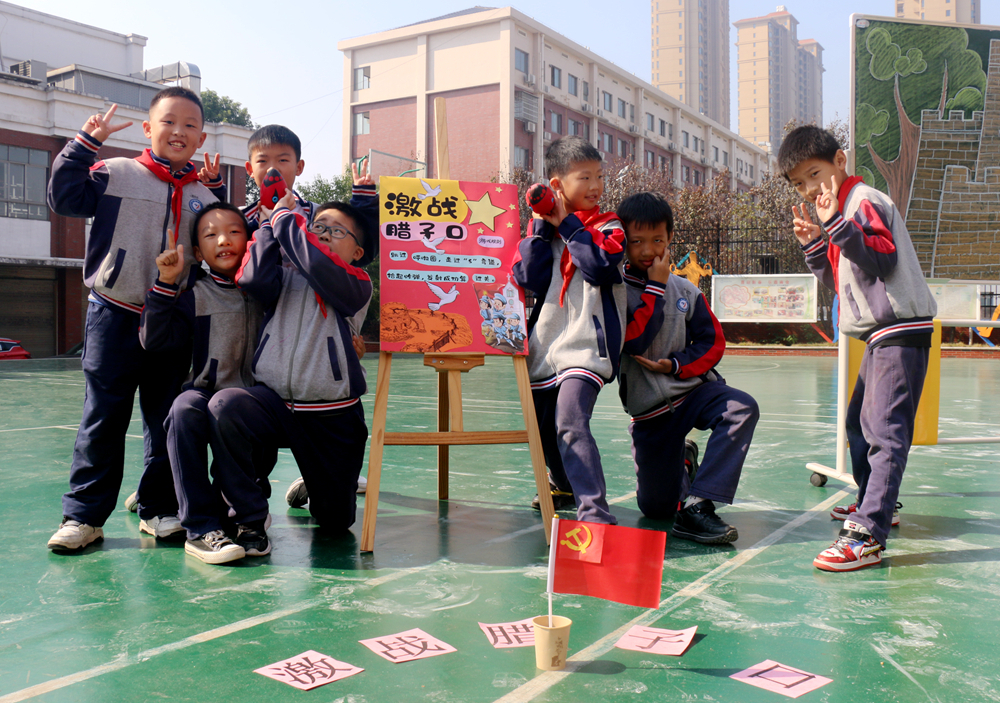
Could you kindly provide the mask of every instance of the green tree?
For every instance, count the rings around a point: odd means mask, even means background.
[[[234,124],[256,130],[257,125],[253,122],[248,110],[230,97],[220,95],[212,90],[203,90],[201,96],[206,122]]]

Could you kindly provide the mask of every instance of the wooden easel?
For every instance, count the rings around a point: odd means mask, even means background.
[[[361,552],[373,552],[384,446],[438,446],[438,498],[445,501],[448,496],[449,447],[453,445],[518,444],[527,442],[541,506],[541,517],[547,544],[551,538],[551,524],[554,511],[528,377],[526,357],[512,356],[525,427],[525,431],[464,431],[461,394],[461,374],[484,364],[484,354],[432,353],[424,355],[424,364],[438,372],[438,432],[386,432],[387,411],[392,353],[383,351],[379,356],[368,472],[368,484],[365,499],[361,545]]]

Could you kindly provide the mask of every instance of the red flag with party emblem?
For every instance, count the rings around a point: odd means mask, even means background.
[[[548,585],[548,592],[584,595],[647,608],[659,607],[666,536],[664,532],[595,523],[556,519],[553,526]]]

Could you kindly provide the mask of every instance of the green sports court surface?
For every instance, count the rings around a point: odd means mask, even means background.
[[[811,487],[805,462],[833,463],[836,358],[728,357],[720,368],[730,383],[757,397],[762,415],[735,505],[719,512],[740,530],[737,543],[720,549],[668,538],[660,608],[650,610],[579,596],[555,595],[555,612],[572,618],[569,667],[561,673],[536,671],[532,648],[494,649],[476,623],[512,622],[543,613],[547,550],[538,514],[528,507],[535,490],[526,445],[452,448],[451,501],[437,501],[435,448],[386,447],[374,553],[359,554],[361,518],[347,537],[318,534],[306,511],[289,509],[282,498],[298,469],[284,449],[273,473],[271,556],[211,567],[184,554],[183,545],[140,536],[137,516],[119,508],[105,525],[105,540],[75,555],[51,554],[44,545],[57,526],[85,384],[77,360],[0,363],[0,702],[235,701],[393,702],[594,701],[782,701],[786,697],[729,678],[767,659],[833,680],[800,698],[804,701],[1000,701],[1000,464],[993,444],[914,448],[903,484],[901,517],[881,566],[845,575],[816,571],[810,562],[837,534],[828,508],[853,499],[841,484]],[[942,363],[941,436],[1000,435],[996,361],[944,359]],[[643,519],[636,508],[626,418],[613,385],[602,392],[592,425],[602,453],[612,507],[622,525],[667,530],[670,525]],[[523,430],[512,366],[507,359],[493,358],[463,377],[465,430]],[[415,357],[396,356],[392,371],[387,428],[395,432],[435,428],[436,376]],[[310,650],[365,669],[362,673],[304,692],[253,671]],[[394,665],[358,643],[416,628],[453,646],[457,652]],[[614,648],[619,636],[635,624],[679,630],[697,625],[697,637],[684,655],[676,658]],[[143,457],[138,410],[126,441],[125,496],[135,488]],[[364,358],[373,392],[377,355]],[[373,393],[364,400],[370,423]]]

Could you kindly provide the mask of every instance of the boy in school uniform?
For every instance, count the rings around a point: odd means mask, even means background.
[[[572,136],[556,140],[545,153],[545,170],[557,204],[551,214],[533,219],[532,234],[521,241],[511,270],[516,283],[535,294],[536,302],[528,321],[529,343],[528,365],[535,408],[556,510],[576,504],[578,520],[612,524],[617,522],[609,510],[600,455],[589,425],[599,390],[617,376],[625,326],[626,296],[622,276],[624,234],[615,213],[601,213],[598,204],[604,189],[601,152],[583,138]]]
[[[183,274],[185,245],[179,242],[155,259],[160,275],[147,294],[141,320],[140,341],[147,351],[175,352],[193,346],[193,367],[183,390],[174,401],[166,420],[167,447],[179,509],[179,518],[188,535],[184,551],[209,564],[220,564],[242,558],[246,553],[225,534],[224,523],[228,508],[210,479],[207,452],[209,441],[208,401],[214,393],[225,388],[250,386],[254,383],[250,367],[264,311],[260,303],[236,287],[234,279],[246,251],[248,239],[246,221],[238,207],[224,202],[213,203],[200,211],[193,224],[190,243],[195,259],[209,267],[197,269],[197,280],[191,288],[180,291],[178,278]],[[259,458],[258,474],[267,474],[277,458],[273,451]]]
[[[293,190],[294,181],[303,171],[306,162],[301,158],[301,141],[293,131],[281,125],[267,125],[256,129],[248,142],[248,160],[245,165],[246,171],[256,184],[259,190],[268,170],[274,168],[280,173],[289,192],[293,193],[294,203],[292,210],[306,218],[307,223],[311,223],[318,204],[307,200]],[[260,200],[245,206],[242,211],[247,220],[250,234],[256,231],[261,223]]]
[[[816,557],[813,566],[826,571],[851,571],[880,564],[894,516],[900,486],[913,436],[915,417],[927,369],[936,304],[926,282],[902,216],[889,197],[846,172],[847,158],[832,133],[815,126],[803,126],[786,135],[778,154],[779,169],[801,197],[813,203],[823,226],[813,223],[804,204],[793,208],[795,235],[803,249],[809,267],[824,285],[837,292],[840,300],[840,331],[867,343],[854,391],[847,410],[846,427],[855,482],[859,486],[856,504],[835,508],[832,517],[846,521],[835,543]]]
[[[626,232],[626,256],[625,281],[628,288],[628,317],[619,385],[620,398],[632,419],[629,429],[637,478],[637,502],[646,517],[664,520],[674,519],[671,535],[705,544],[728,544],[738,539],[738,531],[715,514],[715,501],[732,504],[759,414],[757,403],[749,394],[728,386],[716,369],[726,349],[723,331],[700,290],[686,279],[670,273],[670,244],[673,234],[673,215],[667,200],[659,193],[645,192],[627,197],[616,210]],[[712,430],[702,462],[690,485],[686,487],[685,436],[694,428]],[[678,500],[685,501],[678,512]]]
[[[252,239],[235,282],[265,305],[265,322],[251,368],[257,385],[244,389],[228,388],[215,394],[209,404],[211,437],[217,484],[230,504],[237,531],[235,540],[249,556],[266,555],[271,549],[264,524],[269,508],[254,466],[254,454],[270,448],[289,447],[298,464],[309,499],[309,510],[323,528],[346,531],[356,517],[356,492],[368,435],[360,398],[366,391],[365,373],[352,342],[352,330],[360,328],[370,302],[373,284],[362,267],[377,255],[377,198],[371,177],[355,173],[355,192],[367,193],[353,197],[351,204],[332,202],[317,207],[312,223],[294,210],[297,201],[289,191],[271,213],[265,209],[263,222]]]
[[[97,152],[106,138],[133,123],[111,124],[116,104],[104,115],[93,115],[55,160],[48,189],[48,204],[58,215],[93,218],[85,259],[84,278],[90,289],[83,357],[86,390],[83,413],[75,444],[70,477],[70,491],[63,496],[63,522],[48,543],[50,550],[76,550],[104,537],[102,527],[114,508],[123,478],[124,438],[130,421],[135,393],[139,389],[145,449],[144,469],[139,485],[140,530],[162,539],[182,533],[165,444],[163,422],[185,376],[191,354],[160,354],[143,351],[138,334],[140,314],[147,290],[156,278],[155,258],[168,247],[168,230],[188,232],[198,210],[218,199],[225,199],[225,189],[217,172],[218,160],[197,172],[190,159],[206,139],[200,96],[185,88],[170,87],[153,97],[143,131],[152,144],[138,157],[97,161]],[[193,258],[187,255],[178,280],[186,287]]]

